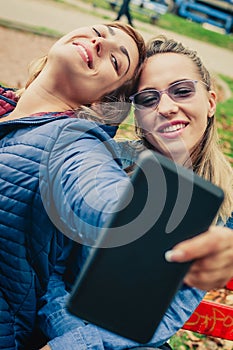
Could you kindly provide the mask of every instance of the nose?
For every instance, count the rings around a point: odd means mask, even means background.
[[[117,48],[117,44],[114,40],[110,38],[99,37],[95,37],[91,40],[93,45],[96,50],[98,55],[100,55],[106,51],[109,51]]]
[[[168,117],[178,112],[179,107],[177,106],[176,102],[173,101],[166,92],[162,92],[164,93],[161,93],[159,104],[158,103],[157,109],[158,113],[165,116],[166,117]]]
[[[103,44],[103,40],[105,40],[101,37],[96,37],[91,40],[91,41],[93,45],[95,50],[96,50],[97,54],[100,55],[102,51]]]

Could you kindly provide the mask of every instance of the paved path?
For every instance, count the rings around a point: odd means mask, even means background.
[[[49,28],[64,33],[84,25],[91,25],[95,23],[103,23],[104,21],[114,19],[116,14],[112,11],[108,11],[97,8],[95,14],[92,6],[79,1],[80,0],[68,0],[71,5],[69,6],[63,3],[59,3],[47,0],[0,0],[0,18],[25,24]],[[137,30],[138,28],[146,40],[154,36],[154,35],[164,33],[179,39],[186,44],[197,50],[208,68],[214,72],[225,74],[233,78],[233,70],[232,66],[233,58],[233,51],[227,50],[195,40],[173,33],[162,30],[154,25],[146,24],[134,20]]]

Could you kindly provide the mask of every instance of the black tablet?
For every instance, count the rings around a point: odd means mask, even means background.
[[[165,260],[165,252],[181,241],[192,237],[206,230],[211,224],[219,209],[224,197],[223,190],[209,182],[204,180],[189,170],[176,164],[167,158],[150,150],[142,152],[139,157],[136,170],[125,194],[119,201],[117,209],[108,224],[107,228],[103,229],[97,248],[93,248],[74,286],[67,305],[69,311],[78,317],[125,337],[141,343],[147,343],[152,337],[191,263],[170,263]]]

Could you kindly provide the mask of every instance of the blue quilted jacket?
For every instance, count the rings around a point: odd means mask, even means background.
[[[83,225],[90,225],[89,233],[92,241],[98,233],[98,228],[105,219],[105,214],[101,212],[101,207],[92,212],[93,216],[88,216],[89,204],[83,201],[75,182],[81,182],[81,189],[88,185],[88,176],[94,176],[95,163],[102,164],[104,151],[107,159],[111,159],[115,156],[113,142],[109,134],[92,122],[71,118],[70,115],[50,113],[6,122],[0,124],[0,248],[0,349],[39,349],[33,346],[33,341],[39,342],[32,333],[35,323],[36,313],[40,305],[40,298],[44,294],[50,276],[70,233],[81,232]],[[98,147],[93,163],[82,164],[83,167],[91,167],[90,172],[85,172],[86,176],[79,176],[76,170],[72,171],[72,166],[76,161],[78,167],[79,161],[83,159],[83,154]],[[73,208],[82,215],[87,212],[87,222],[71,223],[72,217],[68,212],[73,212]],[[114,171],[116,179],[127,177],[120,168],[116,161],[107,171]],[[66,193],[72,185],[78,195],[71,198],[66,198]],[[72,229],[66,235],[62,235],[60,231],[68,223]],[[55,164],[58,168],[51,172],[54,179],[50,179],[49,159],[51,159],[51,167]],[[113,136],[117,128],[104,127]],[[107,184],[107,194],[106,201],[110,201],[110,206],[114,204],[111,200]],[[58,188],[60,180],[64,184],[60,193]],[[109,184],[115,186],[112,182],[112,177],[108,173]],[[50,202],[52,191],[55,198],[55,203]],[[58,156],[53,163],[53,155]],[[61,167],[65,170],[60,174]],[[108,144],[107,149],[103,142]]]

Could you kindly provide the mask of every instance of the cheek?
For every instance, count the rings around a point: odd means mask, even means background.
[[[187,120],[189,120],[190,124],[188,128],[189,132],[191,132],[191,136],[198,138],[199,137],[200,138],[204,133],[206,129],[208,121],[209,109],[208,101],[206,99],[202,98],[195,98],[197,99],[193,99],[192,104],[187,105],[189,104],[183,106],[182,110],[183,114],[187,117]]]
[[[189,151],[190,151],[201,142],[205,133],[207,127],[208,119],[207,115],[200,111],[199,115],[196,115],[196,117],[193,121],[192,120],[190,125],[187,129],[187,133],[186,131],[183,136],[184,141],[186,144]]]
[[[98,90],[99,95],[102,96],[107,94],[117,89],[125,83],[125,80],[122,79],[122,81],[115,73],[110,70],[105,70],[105,73],[99,75],[99,76],[96,82],[96,86],[95,88],[97,92]]]
[[[200,141],[202,140],[206,130],[207,126],[207,117],[206,119],[201,122],[203,123],[199,123],[197,126],[197,129],[195,135],[196,133],[195,141],[194,139],[195,143],[201,142]]]
[[[98,86],[92,84],[90,85],[89,85],[84,88],[83,87],[82,94],[83,100],[85,100],[85,104],[93,103],[99,100],[102,95],[101,96],[101,91],[98,87]]]
[[[148,133],[149,132],[153,131],[154,125],[154,118],[152,117],[150,118],[147,114],[147,116],[142,113],[135,113],[135,118],[138,126],[142,129]]]
[[[208,121],[208,110],[206,107],[203,111],[203,108],[200,108],[198,113],[198,111],[197,110],[195,125],[196,133],[200,135],[200,136],[204,136],[203,135],[207,127]]]

